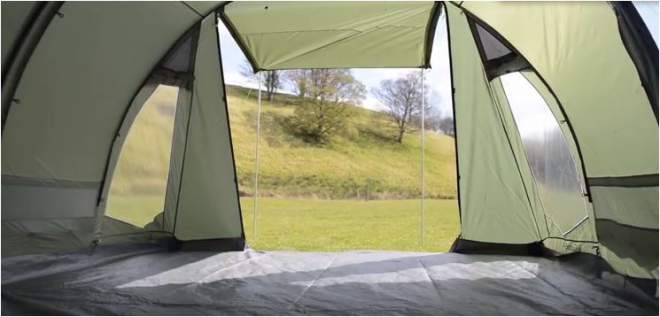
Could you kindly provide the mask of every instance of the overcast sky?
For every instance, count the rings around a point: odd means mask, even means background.
[[[432,106],[438,109],[445,115],[451,115],[451,105],[449,64],[445,22],[440,18],[435,35],[431,60],[431,68],[425,71],[427,84],[430,88],[430,102]],[[226,83],[256,87],[249,79],[241,75],[241,65],[245,59],[242,52],[224,26],[220,23],[220,36]],[[372,109],[382,109],[382,105],[370,93],[371,87],[377,87],[382,80],[387,79],[397,78],[408,72],[415,71],[419,73],[420,69],[353,69],[353,73],[360,81],[366,85],[368,94],[362,106]],[[658,43],[658,2],[654,1],[634,3],[649,28],[656,43]],[[534,95],[529,97],[530,101],[535,99]],[[515,83],[509,83],[511,87],[515,87]]]

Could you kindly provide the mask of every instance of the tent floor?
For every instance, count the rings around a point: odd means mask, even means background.
[[[536,257],[388,252],[305,253],[301,252],[169,252],[154,246],[99,247],[93,252],[9,257],[2,260],[2,314],[67,314],[104,315],[124,314],[149,315],[216,315],[231,314],[252,315],[306,314],[437,315],[454,314],[535,315],[540,314],[617,315],[658,314],[658,302],[615,274],[595,275],[589,265],[574,265],[568,262]]]

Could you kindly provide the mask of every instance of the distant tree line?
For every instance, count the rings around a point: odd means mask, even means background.
[[[330,142],[332,136],[344,127],[346,119],[350,114],[351,106],[359,104],[365,99],[366,87],[355,78],[349,69],[307,69],[283,71],[262,71],[259,76],[255,75],[246,60],[241,71],[245,77],[252,77],[261,82],[266,92],[268,100],[272,102],[275,92],[289,84],[301,101],[290,121],[291,129],[306,141],[311,143],[324,144]],[[383,80],[378,87],[371,90],[372,94],[387,108],[386,112],[396,126],[397,133],[394,137],[396,142],[402,143],[405,134],[412,128],[421,129],[421,111],[424,104],[425,116],[425,129],[442,133],[454,137],[454,123],[452,117],[447,117],[430,105],[428,95],[428,86],[422,87],[421,73],[413,71],[397,79]]]

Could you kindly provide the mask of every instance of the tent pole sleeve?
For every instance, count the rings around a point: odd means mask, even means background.
[[[234,152],[234,148],[231,123],[229,112],[229,104],[227,98],[227,84],[225,79],[224,66],[222,58],[222,48],[219,28],[221,21],[220,13],[216,9],[215,16],[215,27],[218,49],[219,67],[220,67],[219,71],[222,76],[223,101],[225,105],[226,116],[230,146],[231,150],[232,164],[234,167],[234,179],[236,194],[239,200],[238,206],[241,228],[241,237],[244,245],[246,240],[245,235],[245,231],[243,217],[243,211],[240,202],[239,183],[237,174],[238,174],[236,166],[236,156]]]
[[[425,59],[423,68],[429,68],[431,67],[430,63],[432,52],[434,38],[438,22],[439,17],[442,11],[442,2],[435,1],[433,8],[430,15],[429,23],[427,27],[425,46]]]
[[[449,66],[451,89],[452,114],[454,134],[454,143],[456,178],[456,183],[457,201],[459,216],[459,222],[460,224],[462,215],[461,210],[460,181],[459,155],[458,150],[458,134],[456,120],[455,84],[451,46],[452,46],[449,17],[446,7],[447,6],[446,2],[442,2],[443,10],[445,13],[445,19],[447,39],[448,48]]]
[[[56,14],[63,4],[63,2],[50,2],[42,4],[37,4],[41,7],[38,12],[34,14],[32,22],[22,31],[21,38],[12,51],[10,58],[5,65],[8,68],[2,72],[2,95],[1,99],[2,109],[2,124],[1,128],[3,132],[11,106],[15,103],[19,103],[19,100],[14,100],[15,93],[24,71],[37,45]]]

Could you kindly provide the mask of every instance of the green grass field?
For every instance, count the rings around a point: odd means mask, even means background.
[[[284,123],[301,103],[293,96],[277,95],[273,102],[263,103],[259,191],[260,195],[256,239],[253,230],[253,207],[256,125],[256,93],[245,88],[228,87],[228,100],[234,150],[244,224],[249,245],[257,250],[294,250],[313,251],[366,250],[446,251],[459,233],[458,214],[456,204],[454,139],[431,131],[426,131],[425,161],[426,213],[424,246],[420,240],[420,135],[418,130],[410,129],[401,144],[394,141],[395,129],[390,119],[384,114],[353,106],[344,128],[332,138],[329,144],[321,146],[306,143],[289,132]],[[164,87],[158,90],[150,99],[136,120],[126,141],[113,179],[107,215],[141,227],[150,222],[162,211],[167,177],[176,95],[176,89]]]
[[[457,204],[455,200],[425,200],[425,238],[422,246],[420,236],[420,200],[378,200],[370,201],[336,200],[283,199],[263,198],[259,200],[259,210],[257,216],[257,234],[255,239],[253,224],[253,198],[243,198],[241,202],[244,226],[248,243],[253,248],[259,250],[339,251],[352,250],[386,250],[443,252],[447,251],[459,233]]]

